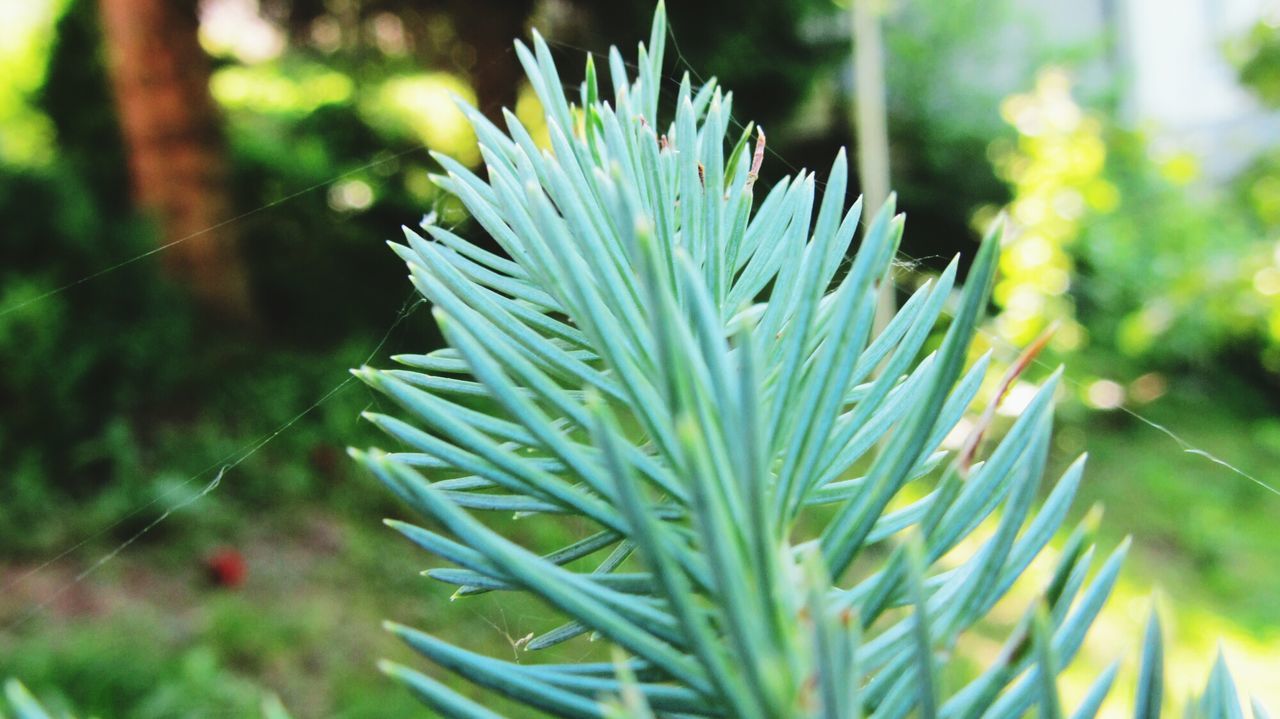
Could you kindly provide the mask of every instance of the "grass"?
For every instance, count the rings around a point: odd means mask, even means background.
[[[1180,603],[1207,606],[1253,635],[1280,636],[1280,573],[1275,571],[1275,558],[1280,555],[1280,496],[1205,457],[1186,452],[1169,436],[1123,413],[1093,413],[1087,422],[1071,425],[1059,434],[1059,443],[1085,447],[1090,454],[1090,467],[1077,508],[1082,511],[1095,501],[1103,503],[1107,513],[1101,529],[1114,538],[1134,534],[1135,549],[1129,578],[1159,587]],[[1250,398],[1248,390],[1191,380],[1180,381],[1170,395],[1141,410],[1144,417],[1174,430],[1192,446],[1208,451],[1265,482],[1272,480],[1280,458],[1280,422],[1250,401],[1223,402],[1223,397]]]
[[[282,522],[246,522],[236,534],[235,547],[246,559],[247,581],[235,590],[216,586],[205,576],[199,542],[158,543],[124,554],[85,581],[73,584],[75,568],[56,566],[19,586],[27,591],[5,596],[0,613],[6,623],[27,604],[70,585],[44,612],[0,638],[0,675],[21,677],[37,691],[53,697],[60,692],[82,712],[107,716],[168,717],[199,716],[251,716],[270,693],[277,694],[296,716],[376,717],[409,713],[419,708],[409,695],[386,683],[373,664],[381,656],[413,661],[380,626],[381,619],[393,617],[438,627],[456,640],[492,651],[510,651],[508,638],[542,617],[494,606],[492,598],[450,607],[449,592],[419,576],[421,557],[373,518],[360,521],[314,508]]]

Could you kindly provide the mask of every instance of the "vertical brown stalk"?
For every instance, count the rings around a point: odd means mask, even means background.
[[[870,218],[888,198],[890,190],[890,165],[887,123],[886,92],[879,3],[875,0],[853,0],[850,4],[855,81],[854,118],[859,174],[865,205],[865,217]],[[893,317],[896,302],[895,291],[891,282],[880,286],[874,331],[879,334]]]
[[[182,241],[162,254],[167,272],[186,286],[207,309],[230,320],[249,320],[250,308],[247,279],[231,226],[222,226],[233,214],[228,185],[229,166],[218,115],[209,91],[210,63],[198,42],[198,20],[195,0],[99,0],[109,71],[128,155],[134,202],[157,219],[165,243]]]

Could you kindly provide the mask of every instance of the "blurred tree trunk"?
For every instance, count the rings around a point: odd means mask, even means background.
[[[524,78],[523,70],[513,49],[513,41],[518,38],[525,39],[525,25],[533,10],[534,0],[449,0],[449,12],[456,22],[459,40],[470,45],[474,50],[475,64],[471,72],[471,79],[476,95],[478,108],[500,127],[506,127],[501,111],[504,106],[514,112],[519,87]]]
[[[162,254],[165,268],[178,281],[185,284],[207,310],[232,321],[247,321],[250,317],[249,287],[232,226],[218,226],[232,217],[232,204],[228,186],[229,166],[218,115],[209,91],[210,64],[197,39],[198,20],[195,0],[99,0],[109,70],[127,150],[134,202],[142,209],[155,215],[166,242],[182,241]]]
[[[888,199],[890,192],[890,162],[887,123],[886,93],[881,26],[881,3],[877,0],[853,0],[850,4],[855,85],[854,112],[854,126],[857,145],[858,174],[865,204],[865,217],[871,218]],[[880,284],[875,321],[875,334],[879,334],[888,324],[896,311],[896,289],[891,281]],[[892,267],[889,276],[893,280]]]

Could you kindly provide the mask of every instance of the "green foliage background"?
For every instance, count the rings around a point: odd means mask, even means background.
[[[390,614],[420,626],[438,626],[444,603],[418,580],[412,558],[387,559],[378,514],[397,512],[345,463],[339,448],[373,442],[374,432],[356,416],[379,400],[351,382],[229,473],[220,487],[167,521],[29,620],[29,610],[172,505],[195,495],[218,468],[289,423],[369,357],[408,298],[401,268],[382,243],[431,209],[467,231],[467,219],[422,178],[437,166],[415,148],[423,138],[379,103],[384,82],[423,71],[413,60],[368,47],[327,53],[295,38],[279,58],[257,65],[223,55],[219,71],[244,71],[264,88],[337,74],[349,80],[349,91],[293,106],[223,102],[240,212],[265,209],[239,221],[262,316],[255,331],[211,326],[163,276],[154,257],[12,311],[13,307],[155,246],[155,229],[130,209],[120,140],[106,87],[91,2],[76,0],[56,5],[59,21],[14,64],[0,103],[0,510],[0,675],[22,676],[44,697],[64,693],[83,711],[108,715],[168,716],[251,711],[273,690],[301,715],[380,715],[361,696],[415,706],[387,689],[372,667],[375,657],[408,658],[370,628]],[[1200,458],[1128,415],[1091,406],[1087,392],[1099,379],[1118,383],[1135,410],[1264,479],[1280,457],[1280,424],[1275,419],[1275,296],[1258,291],[1257,275],[1274,263],[1278,163],[1268,153],[1232,183],[1204,194],[1138,134],[1117,125],[1106,100],[1075,93],[1074,101],[1096,118],[1107,156],[1100,176],[1118,190],[1118,205],[1088,215],[1065,246],[1073,271],[1066,312],[1087,330],[1087,342],[1056,351],[1070,361],[1054,461],[1088,448],[1094,459],[1082,500],[1105,499],[1104,542],[1138,535],[1124,598],[1164,585],[1182,658],[1171,659],[1198,683],[1214,638],[1224,634],[1243,674],[1274,661],[1280,618],[1270,600],[1280,589],[1269,560],[1280,552],[1274,495]],[[985,28],[1011,11],[1004,3],[974,0],[934,9],[911,3],[891,8],[887,21],[895,176],[910,221],[906,253],[930,263],[973,246],[972,218],[1016,200],[1019,189],[985,159],[992,140],[1017,147],[1019,133],[999,113],[1000,92],[943,83],[955,61],[983,56]],[[672,18],[682,58],[701,74],[721,77],[769,130],[779,168],[817,166],[848,140],[844,35],[810,30],[844,11],[830,3],[806,0],[759,11],[686,3]],[[499,654],[537,623],[539,608],[491,605],[440,627],[446,638],[479,637]],[[564,34],[564,43],[601,49],[613,40],[630,46],[649,3],[612,3],[593,20]],[[1245,80],[1265,99],[1273,96],[1275,29],[1263,23],[1234,50]],[[250,586],[230,593],[207,584],[201,558],[226,543],[250,557]],[[429,349],[440,341],[421,307],[397,326],[378,354]],[[1042,60],[1079,68],[1091,49],[1058,48],[1022,67],[1017,90],[1030,91]],[[334,209],[333,188],[357,180],[372,190],[368,207]],[[1155,303],[1175,309],[1163,332],[1133,339],[1144,309]],[[1155,373],[1165,393],[1148,402],[1135,381]],[[26,572],[87,538],[89,544],[29,578]],[[144,658],[128,673],[116,666],[121,653]]]

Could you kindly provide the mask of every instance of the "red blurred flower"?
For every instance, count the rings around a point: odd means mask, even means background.
[[[247,564],[243,556],[236,550],[232,548],[220,548],[206,557],[204,563],[210,579],[217,586],[228,588],[236,588],[244,583],[247,573]]]

